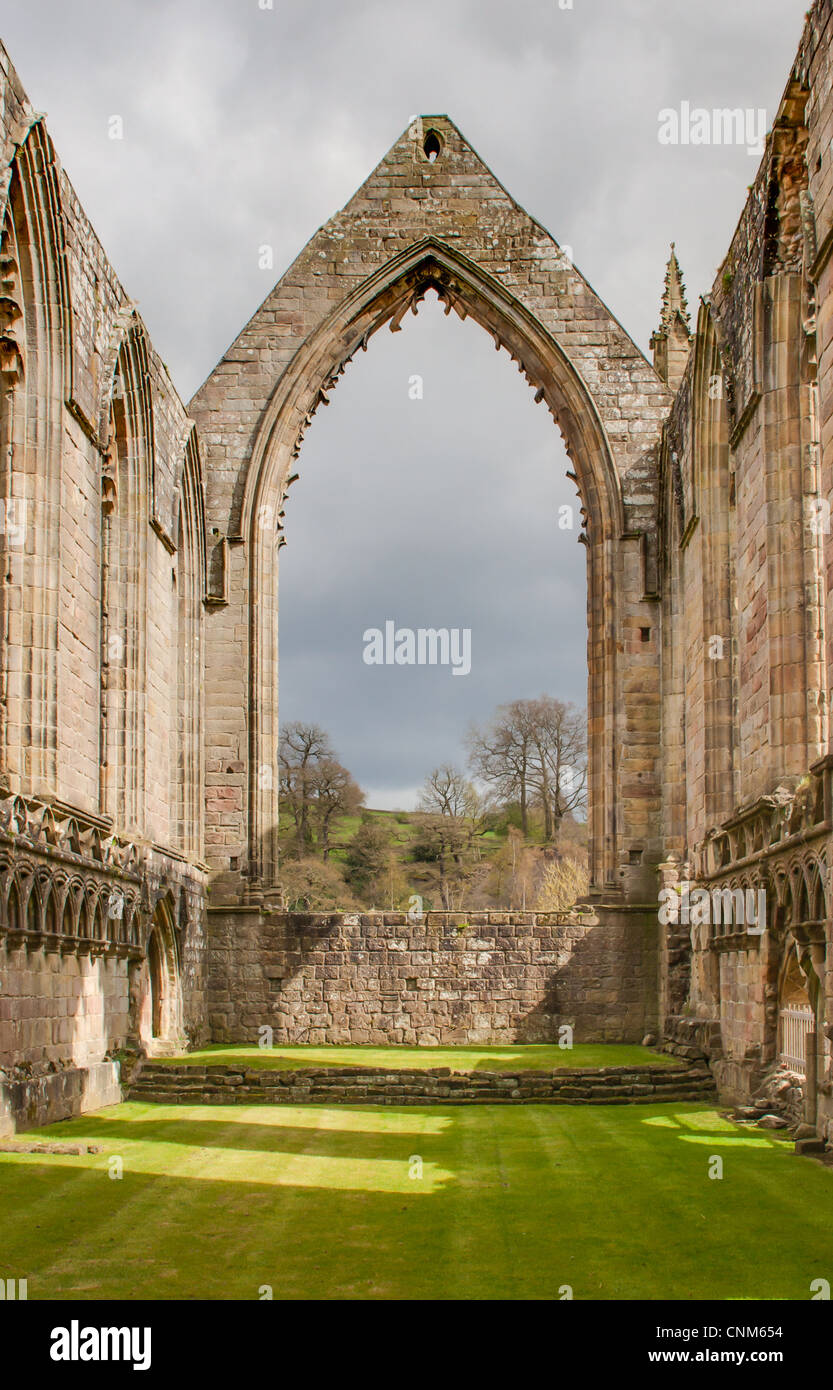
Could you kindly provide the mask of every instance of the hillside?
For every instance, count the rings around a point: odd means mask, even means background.
[[[422,910],[491,908],[552,909],[567,906],[586,890],[586,825],[565,815],[554,843],[545,844],[543,821],[531,815],[527,835],[522,834],[514,807],[478,819],[411,812],[366,809],[334,819],[326,848],[312,834],[301,852],[290,816],[281,821],[281,883],[287,908],[307,911],[357,908],[408,909],[418,896]]]

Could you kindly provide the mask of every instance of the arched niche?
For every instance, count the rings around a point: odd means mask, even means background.
[[[156,907],[148,931],[143,959],[132,964],[130,986],[131,1005],[130,1036],[147,1056],[181,1053],[185,1042],[182,1023],[182,988],[179,955],[170,906],[164,898]]]

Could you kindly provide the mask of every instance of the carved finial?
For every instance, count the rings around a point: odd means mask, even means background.
[[[661,325],[670,327],[677,316],[686,330],[690,335],[690,319],[682,274],[675,250],[675,243],[671,242],[669,259],[667,263],[662,304]]]
[[[672,243],[666,269],[659,327],[652,336],[651,343],[656,371],[672,390],[676,390],[684,374],[691,341],[690,319],[682,273],[676,254],[674,241]]]

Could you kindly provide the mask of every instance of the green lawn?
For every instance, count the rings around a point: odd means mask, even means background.
[[[556,1068],[588,1068],[654,1065],[681,1066],[678,1059],[635,1045],[605,1044],[577,1044],[571,1049],[562,1049],[557,1045],[421,1047],[395,1046],[320,1046],[298,1045],[262,1048],[252,1045],[212,1045],[180,1057],[153,1059],[155,1063],[174,1065],[232,1065],[280,1070],[314,1067],[369,1067],[381,1070],[421,1070],[447,1068],[457,1073],[480,1071],[550,1071]]]
[[[567,1284],[576,1299],[809,1299],[812,1279],[833,1279],[833,1172],[769,1133],[744,1129],[695,1104],[622,1107],[494,1106],[404,1108],[223,1106],[193,1107],[129,1103],[37,1132],[36,1137],[97,1142],[103,1151],[87,1156],[0,1155],[0,1275],[28,1279],[29,1299],[93,1298],[256,1299],[263,1284],[285,1299],[556,1299]],[[123,1178],[110,1179],[107,1160],[123,1159]],[[723,1180],[708,1178],[714,1155],[723,1159]]]

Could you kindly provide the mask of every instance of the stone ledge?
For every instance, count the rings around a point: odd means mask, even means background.
[[[618,1104],[710,1099],[715,1096],[713,1077],[705,1067],[651,1067],[560,1070],[556,1072],[504,1072],[450,1073],[447,1068],[430,1071],[384,1071],[368,1068],[329,1068],[243,1071],[222,1067],[161,1066],[150,1064],[140,1065],[132,1076],[128,1098],[168,1104],[310,1104],[380,1104],[385,1105],[542,1103],[553,1104]]]
[[[122,1102],[122,1096],[118,1062],[105,1061],[86,1067],[77,1067],[25,1079],[0,1081],[0,1138],[7,1138],[18,1132],[35,1128]]]

